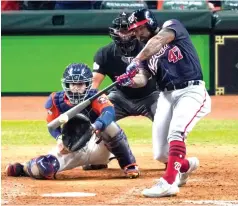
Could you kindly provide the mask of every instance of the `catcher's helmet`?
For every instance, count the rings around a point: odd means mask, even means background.
[[[156,19],[154,15],[150,10],[146,9],[141,9],[134,11],[129,17],[129,30],[135,29],[136,28],[142,25],[146,25],[148,29],[152,34],[154,33],[158,26],[158,24]]]
[[[118,47],[123,55],[128,56],[134,49],[137,41],[135,35],[131,32],[128,31],[129,25],[128,18],[129,16],[130,15],[124,12],[120,14],[119,15],[119,16],[112,21],[112,25],[113,26],[109,27],[109,32],[110,36]]]
[[[68,65],[65,70],[63,74],[63,78],[61,79],[62,85],[63,88],[71,104],[77,104],[85,99],[86,96],[92,84],[92,73],[90,69],[86,64],[80,63],[73,63],[69,65]],[[83,93],[77,92],[72,92],[70,88],[70,84],[82,84],[85,83],[86,85],[86,87]]]

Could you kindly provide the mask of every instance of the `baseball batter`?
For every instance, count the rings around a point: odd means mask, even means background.
[[[94,59],[93,75],[93,79],[92,88],[96,90],[107,75],[113,82],[116,80],[116,77],[124,73],[128,65],[136,55],[140,52],[143,47],[132,33],[128,31],[129,22],[128,21],[129,14],[123,12],[116,18],[112,21],[112,25],[109,29],[110,37],[114,40],[111,43],[99,49],[96,53]],[[159,93],[156,89],[156,83],[155,78],[151,78],[145,86],[140,88],[136,88],[117,86],[114,90],[110,92],[108,96],[110,100],[113,104],[115,108],[116,116],[116,120],[119,120],[128,116],[136,116],[141,115],[147,117],[151,120],[153,120],[156,109],[157,101]]]
[[[57,140],[57,146],[47,155],[42,155],[31,160],[23,164],[17,163],[7,165],[6,172],[8,176],[29,176],[36,179],[50,179],[54,178],[56,173],[64,170],[68,170],[76,167],[91,164],[95,165],[108,163],[111,153],[116,157],[121,168],[128,178],[137,178],[139,175],[139,170],[129,145],[125,134],[119,126],[115,122],[115,113],[113,105],[109,100],[106,95],[102,95],[92,102],[92,104],[82,111],[82,113],[78,114],[73,118],[68,120],[67,116],[61,116],[61,121],[64,125],[55,129],[49,129],[50,134]],[[76,105],[84,100],[92,84],[92,73],[89,67],[82,63],[75,63],[67,66],[63,74],[62,83],[63,91],[57,92],[53,92],[49,97],[45,105],[47,112],[47,122],[50,122]]]
[[[109,34],[113,41],[107,45],[99,48],[94,57],[93,72],[93,79],[92,86],[89,92],[89,96],[93,96],[97,92],[99,87],[107,75],[113,82],[114,82],[119,75],[123,74],[126,70],[127,65],[131,62],[134,57],[140,52],[143,47],[133,34],[133,33],[128,31],[129,24],[128,20],[129,14],[122,12],[112,21],[112,25],[109,28]],[[116,117],[116,121],[129,116],[137,116],[141,115],[146,117],[153,121],[156,109],[157,104],[157,100],[159,96],[159,91],[157,91],[155,78],[151,78],[145,86],[140,88],[124,87],[117,85],[114,89],[109,92],[108,96],[110,100],[113,104],[115,109]],[[107,165],[85,165],[82,169],[87,170],[98,169],[107,167]]]
[[[160,29],[152,12],[146,9],[134,11],[129,18],[130,26],[129,30],[134,31],[138,39],[146,44],[142,51],[139,53],[127,68],[127,73],[118,78],[119,83],[124,86],[136,84],[132,77],[137,71],[144,66],[146,60],[148,68],[144,67],[152,74],[156,76],[158,85],[161,91],[153,124],[153,146],[154,158],[163,162],[169,161],[165,174],[161,177],[156,185],[149,189],[143,190],[143,195],[147,197],[159,197],[175,195],[179,192],[179,187],[186,183],[188,179],[188,175],[198,167],[199,162],[196,157],[190,158],[186,158],[186,149],[185,140],[188,134],[200,119],[209,113],[211,109],[211,100],[206,90],[204,81],[198,56],[192,43],[188,32],[185,28],[182,23],[177,20],[173,19],[166,21]],[[141,80],[146,85],[147,79],[145,75]]]

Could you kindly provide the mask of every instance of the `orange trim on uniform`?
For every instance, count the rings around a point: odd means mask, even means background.
[[[92,108],[99,116],[102,112],[102,111],[105,107],[112,106],[113,106],[113,105],[105,94],[103,94],[92,102]]]
[[[51,94],[52,102],[52,107],[48,109],[46,109],[47,111],[47,117],[46,119],[48,123],[52,121],[60,115],[60,113],[57,108],[54,101],[54,97],[56,93],[55,92]]]

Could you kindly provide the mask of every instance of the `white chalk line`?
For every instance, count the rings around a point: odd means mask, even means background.
[[[218,205],[223,206],[231,206],[238,205],[238,201],[236,200],[201,200],[197,201],[193,200],[187,200],[183,202],[188,203],[189,203],[201,205],[206,204]]]
[[[59,193],[48,193],[40,195],[43,197],[89,197],[96,196],[96,194],[94,193],[77,192],[76,192],[63,192]]]

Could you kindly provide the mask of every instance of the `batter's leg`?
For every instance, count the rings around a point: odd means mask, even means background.
[[[147,110],[147,114],[143,116],[149,117],[148,118],[153,122],[154,121],[154,117],[156,112],[157,107],[157,103],[160,93],[159,91],[156,91],[154,92],[149,95],[144,99],[142,100],[141,104],[144,104],[146,106]],[[142,115],[144,114],[139,114]]]
[[[173,111],[173,117],[171,121],[168,138],[169,143],[170,142],[174,140],[183,141],[187,136],[189,132],[190,132],[200,119],[207,115],[211,110],[211,99],[205,88],[201,85],[202,86],[197,86],[189,87],[186,92],[184,91],[179,91],[177,94],[178,98]]]
[[[162,93],[159,98],[157,103],[157,107],[156,111],[152,128],[152,135],[153,147],[154,159],[164,163],[167,163],[168,159],[168,143],[167,139],[169,126],[171,118],[172,118],[172,114],[171,97],[165,97],[163,93]]]
[[[174,91],[174,100],[173,104],[174,104],[173,116],[170,125],[169,133],[168,135],[169,149],[168,166],[166,172],[163,177],[169,184],[175,183],[174,182],[179,170],[184,172],[188,171],[190,166],[189,162],[186,158],[186,146],[184,140],[186,136],[200,119],[210,112],[211,104],[210,98],[205,88],[206,87],[200,86],[193,86],[180,90]]]

